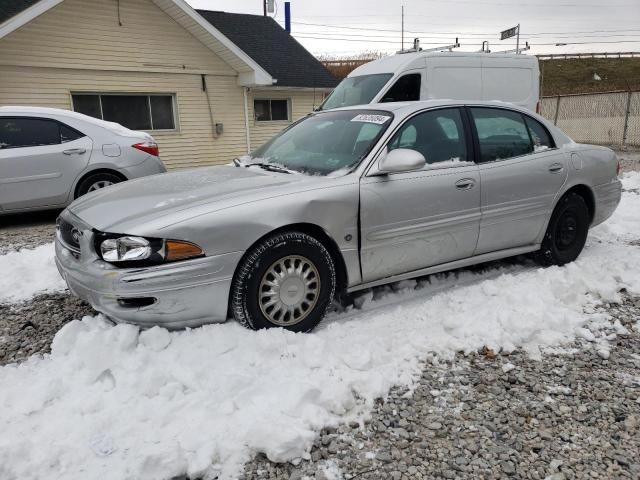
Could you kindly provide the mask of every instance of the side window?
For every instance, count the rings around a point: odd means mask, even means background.
[[[503,109],[483,108],[471,108],[472,117],[477,131],[480,149],[481,162],[487,162],[520,156],[533,152],[533,146],[528,130],[520,113]]]
[[[5,148],[11,148],[28,147],[60,144],[60,132],[59,125],[56,121],[45,119],[26,118],[14,117],[5,117],[0,119],[0,147]]]
[[[73,141],[80,138],[84,137],[85,135],[74,129],[63,124],[60,124],[60,143],[65,143]]]
[[[537,152],[556,147],[550,135],[545,127],[537,121],[529,117],[524,116],[526,124],[529,130],[533,143],[534,151]]]
[[[434,164],[444,162],[468,162],[468,157],[462,119],[459,109],[455,108],[428,111],[417,115],[406,122],[394,136],[388,145],[389,150],[404,148],[416,150],[423,154],[428,164]]]
[[[421,74],[409,74],[401,77],[395,83],[386,93],[380,101],[385,102],[415,101],[420,99],[420,94]]]

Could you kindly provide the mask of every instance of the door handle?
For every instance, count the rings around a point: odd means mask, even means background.
[[[561,164],[555,163],[557,164],[552,164],[548,169],[550,173],[557,173],[562,171],[563,170],[563,166]]]
[[[86,149],[82,148],[71,148],[73,149],[68,149],[63,151],[62,153],[66,155],[79,154],[84,154],[86,151]]]
[[[475,183],[476,182],[472,179],[466,178],[468,179],[462,179],[458,181],[455,183],[455,187],[459,190],[468,190],[474,187]]]

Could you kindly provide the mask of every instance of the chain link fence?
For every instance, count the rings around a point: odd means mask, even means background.
[[[576,142],[614,146],[640,146],[640,92],[628,92],[618,92],[544,97],[541,102],[541,114],[560,128]]]

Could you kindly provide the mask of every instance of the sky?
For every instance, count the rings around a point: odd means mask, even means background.
[[[453,44],[458,36],[461,51],[479,51],[485,39],[493,52],[515,49],[515,39],[500,41],[499,31],[521,24],[521,43],[529,42],[532,54],[578,52],[607,52],[640,51],[640,0],[390,0],[386,1],[364,0],[291,0],[292,35],[313,54],[340,57],[351,57],[360,53],[376,51],[386,53],[393,53],[401,48],[402,7],[404,7],[405,48],[410,48],[415,37],[420,38],[421,46],[426,49]],[[241,13],[263,14],[262,0],[186,0],[194,8]],[[276,0],[275,19],[284,27],[284,0]]]

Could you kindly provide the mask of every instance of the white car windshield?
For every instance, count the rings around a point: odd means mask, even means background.
[[[258,164],[278,166],[304,173],[326,175],[341,170],[351,168],[367,155],[391,122],[392,114],[384,111],[366,110],[348,110],[346,111],[332,111],[313,114],[290,127],[251,154],[249,159],[243,159],[244,164]]]
[[[350,77],[345,78],[331,93],[320,107],[320,110],[327,110],[341,107],[357,105],[362,105],[370,103],[375,96],[389,80],[394,75],[389,72],[384,74],[375,74]]]

